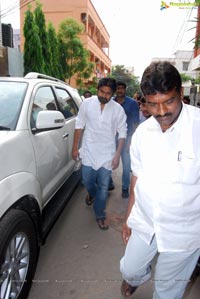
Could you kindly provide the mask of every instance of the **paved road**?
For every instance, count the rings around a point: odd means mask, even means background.
[[[110,227],[108,231],[101,231],[95,222],[92,208],[85,205],[85,200],[86,192],[83,186],[79,186],[74,195],[50,233],[45,244],[41,249],[39,261],[32,288],[28,299],[66,299],[122,299],[123,297],[120,292],[121,278],[119,270],[119,261],[123,253],[125,248],[121,239],[121,227],[127,202],[121,196],[121,177],[120,170],[114,172],[113,177],[116,185],[116,189],[110,193],[107,211],[110,223]],[[138,289],[132,298],[136,299],[152,299],[153,285],[152,280]],[[196,280],[190,283],[185,299],[199,299],[200,295],[200,275]]]

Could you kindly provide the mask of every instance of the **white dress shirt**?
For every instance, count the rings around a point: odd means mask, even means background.
[[[76,129],[84,129],[82,144],[80,151],[80,156],[82,160],[82,165],[91,166],[95,171],[101,167],[111,170],[112,168],[112,160],[116,151],[116,146],[115,137],[118,132],[118,139],[122,138],[126,138],[127,127],[126,120],[126,115],[123,108],[117,103],[112,99],[105,105],[103,110],[101,112],[101,106],[97,96],[92,96],[91,98],[85,99],[80,108],[76,121]]]
[[[130,150],[131,156],[131,166],[133,173],[137,178],[135,189],[135,203],[129,216],[128,221],[129,227],[138,232],[142,239],[149,244],[155,234],[159,251],[185,251],[200,248],[200,109],[196,108],[192,106],[183,104],[183,107],[178,119],[173,126],[163,133],[158,122],[152,116],[140,125],[133,136]]]

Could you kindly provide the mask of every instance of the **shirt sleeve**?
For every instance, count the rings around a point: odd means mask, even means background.
[[[81,106],[80,106],[78,114],[76,118],[75,129],[84,129],[86,122],[86,107],[85,103],[87,102],[82,102]]]
[[[131,169],[134,176],[138,177],[138,174],[141,168],[140,157],[140,155],[137,144],[137,129],[136,131],[133,135],[131,141],[130,151],[131,165]]]
[[[126,138],[127,134],[127,125],[126,120],[127,118],[123,108],[120,106],[118,121],[118,126],[117,130],[118,134],[118,139],[122,138]]]

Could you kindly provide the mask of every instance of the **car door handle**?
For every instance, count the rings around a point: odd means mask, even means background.
[[[68,137],[69,135],[69,133],[64,133],[66,134],[62,135],[63,140],[64,139]]]

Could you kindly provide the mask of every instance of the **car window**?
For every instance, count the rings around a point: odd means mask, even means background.
[[[78,109],[73,99],[68,92],[64,89],[56,87],[56,92],[58,96],[58,101],[60,109],[63,114],[65,118],[69,118],[73,116],[76,116],[78,112]]]
[[[41,87],[36,91],[34,99],[32,108],[31,121],[31,127],[35,129],[36,119],[39,112],[39,111],[48,110],[57,110],[56,102],[55,101],[55,97],[52,90],[50,86],[45,86]]]
[[[0,81],[0,108],[1,106],[0,113],[0,128],[3,129],[14,130],[16,126],[21,109],[25,94],[27,86],[27,83],[21,82],[16,82]]]

